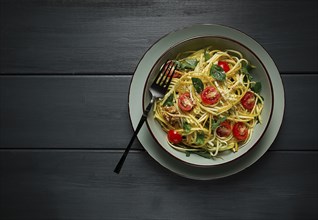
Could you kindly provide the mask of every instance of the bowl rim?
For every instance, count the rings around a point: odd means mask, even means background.
[[[210,38],[217,38],[231,41],[243,47],[251,53],[260,63],[265,71],[265,73],[269,83],[271,102],[272,103],[270,108],[269,117],[266,123],[265,127],[263,131],[259,136],[256,141],[246,152],[227,161],[214,164],[210,164],[206,165],[194,163],[184,160],[178,157],[167,150],[159,141],[156,137],[148,122],[148,116],[146,122],[147,128],[152,137],[159,146],[172,157],[188,165],[202,168],[206,168],[220,166],[233,162],[243,157],[249,153],[259,142],[263,137],[267,130],[271,120],[273,112],[274,102],[273,87],[271,79],[267,69],[261,59],[256,55],[254,51],[242,43],[238,41],[226,36],[216,35],[199,35],[197,36],[191,37],[176,43],[165,50],[156,61],[152,66],[152,67],[143,86],[142,105],[142,109],[145,109],[146,105],[145,100],[145,95],[147,91],[148,93],[147,85],[149,81],[151,74],[154,70],[155,66],[161,61],[163,56],[164,56],[173,48],[179,45],[188,41],[199,39]],[[151,111],[154,109],[152,107]]]

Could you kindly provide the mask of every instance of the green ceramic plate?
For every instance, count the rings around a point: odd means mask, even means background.
[[[131,83],[129,97],[129,111],[132,124],[135,129],[143,112],[143,106],[149,98],[147,91],[153,73],[157,72],[158,67],[166,57],[174,56],[174,50],[166,52],[182,42],[188,42],[181,47],[187,49],[191,46],[198,49],[206,44],[215,43],[222,49],[236,49],[241,52],[254,64],[258,66],[256,75],[261,78],[257,78],[264,84],[263,95],[267,105],[263,112],[264,124],[259,126],[248,145],[243,147],[238,153],[225,155],[222,160],[212,160],[203,158],[196,155],[186,157],[183,153],[176,151],[165,145],[165,140],[162,133],[150,115],[148,119],[148,125],[152,132],[150,132],[145,124],[139,133],[138,138],[151,157],[168,169],[178,174],[188,178],[197,179],[212,179],[224,177],[238,172],[249,166],[259,159],[268,149],[274,140],[278,132],[283,119],[284,109],[284,91],[282,81],[276,66],[266,51],[254,40],[245,34],[237,30],[228,27],[217,25],[195,25],[190,27],[175,31],[163,37],[148,50],[139,63],[137,67]],[[155,139],[150,133],[155,133]],[[190,45],[188,40],[192,38]],[[178,46],[176,50],[181,50]]]

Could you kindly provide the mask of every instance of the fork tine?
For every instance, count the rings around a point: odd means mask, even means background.
[[[175,73],[176,68],[176,64],[174,63],[172,67],[173,69],[172,74],[171,72],[169,79],[168,77],[168,82],[164,82],[164,83],[166,86],[166,90],[167,90],[170,84]]]
[[[170,74],[171,68],[171,62],[169,62],[168,65],[165,70],[161,78],[162,79],[160,79],[158,84],[163,86],[166,84],[164,83]]]
[[[168,61],[168,65],[165,69],[164,73],[163,73],[161,78],[160,79],[158,83],[158,85],[163,86],[165,85],[166,81],[169,77],[171,70],[173,66],[173,62],[172,61]]]
[[[169,66],[170,64],[168,60],[163,66],[161,71],[159,75],[160,76],[157,82],[155,82],[159,85],[161,85],[161,83],[163,79],[166,75],[167,70],[169,70]]]
[[[167,75],[167,76],[162,83],[163,86],[167,86],[168,87],[170,83],[175,72],[175,64],[172,62],[171,61],[172,65],[170,67],[169,71]]]
[[[166,60],[166,61],[162,66],[159,71],[159,75],[158,73],[154,81],[155,83],[159,84],[158,80],[162,75],[163,71],[164,71],[167,64],[169,60]],[[161,82],[161,79],[160,80]]]

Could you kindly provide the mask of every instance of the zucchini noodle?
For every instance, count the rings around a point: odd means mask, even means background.
[[[191,51],[180,54],[172,61],[177,63],[175,73],[167,92],[163,98],[156,101],[154,108],[154,117],[159,123],[164,131],[168,133],[173,130],[183,138],[178,141],[171,141],[167,134],[167,140],[170,146],[179,151],[185,152],[187,156],[193,153],[209,158],[213,158],[220,155],[221,152],[230,150],[236,152],[246,143],[250,140],[253,130],[257,123],[261,123],[261,113],[265,102],[259,93],[261,87],[260,82],[253,81],[251,76],[248,71],[251,66],[247,60],[243,58],[241,53],[234,50],[229,50],[223,51],[210,49],[213,47],[209,47],[196,51]]]

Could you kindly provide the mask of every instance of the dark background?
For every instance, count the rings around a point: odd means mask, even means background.
[[[0,4],[0,201],[0,219],[202,219],[316,219],[318,198],[318,137],[317,122],[318,74],[317,1],[300,0],[256,1],[205,0],[199,1],[109,1],[93,0],[89,1],[55,0],[2,0]],[[252,166],[237,174],[223,179],[208,181],[196,181],[181,177],[160,166],[145,151],[136,140],[120,175],[113,174],[113,170],[133,132],[128,115],[128,96],[129,84],[138,62],[149,47],[161,37],[171,31],[198,23],[215,23],[234,27],[248,34],[261,44],[273,58],[281,74],[286,92],[286,108],[283,124],[275,141],[267,153]]]

